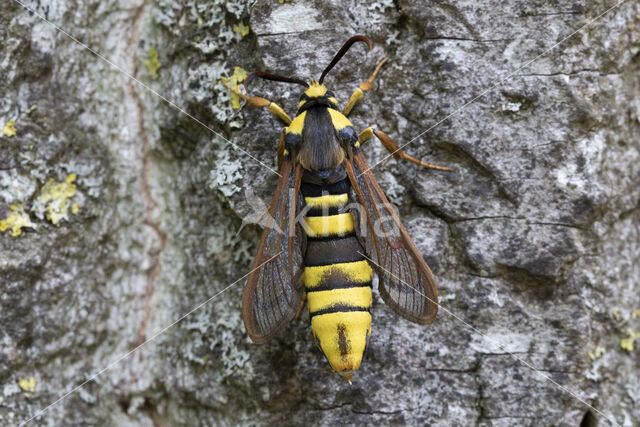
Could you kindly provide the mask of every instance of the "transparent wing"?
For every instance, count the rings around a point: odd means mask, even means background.
[[[243,318],[248,335],[256,343],[264,342],[295,317],[302,300],[302,288],[299,284],[302,266],[302,242],[299,227],[295,222],[300,184],[301,170],[299,165],[294,172],[291,160],[284,160],[280,169],[281,176],[278,182],[277,189],[269,209],[270,222],[263,232],[258,250],[243,295]]]
[[[365,247],[366,255],[372,259],[371,263],[378,276],[380,294],[387,305],[400,315],[416,323],[428,324],[434,321],[437,314],[437,288],[434,277],[425,261],[415,246],[394,210],[372,174],[362,153],[359,149],[352,157],[352,161],[346,159],[346,170],[360,205],[358,211],[359,225],[356,229],[358,235]]]

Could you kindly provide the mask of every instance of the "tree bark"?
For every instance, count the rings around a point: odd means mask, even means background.
[[[173,425],[395,423],[418,425],[639,425],[640,421],[640,220],[640,4],[635,0],[624,1],[527,2],[319,1],[218,1],[174,0],[23,2],[5,0],[0,7],[0,153],[0,268],[0,417],[3,425],[19,425],[37,415],[33,425]],[[342,105],[385,55],[391,58],[351,117],[358,131],[372,125],[392,136],[413,157],[455,169],[450,173],[425,170],[406,162],[385,159],[388,154],[374,139],[363,146],[374,172],[438,280],[441,307],[436,322],[428,328],[399,319],[374,292],[373,331],[364,360],[351,385],[332,372],[312,339],[307,311],[266,345],[253,345],[246,336],[241,317],[241,293],[261,231],[258,225],[240,226],[254,208],[246,202],[247,189],[268,203],[276,184],[276,145],[282,126],[264,110],[237,109],[219,79],[232,76],[236,67],[316,80],[344,41],[354,34],[365,34],[375,43],[372,52],[356,44],[325,80]],[[251,93],[273,100],[293,114],[298,102],[299,86],[256,80]]]

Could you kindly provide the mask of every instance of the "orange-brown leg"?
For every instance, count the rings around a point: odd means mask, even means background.
[[[243,99],[247,101],[247,103],[250,107],[259,108],[268,107],[269,112],[288,126],[292,120],[283,109],[279,105],[264,98],[259,97],[255,96],[248,96],[239,92],[238,90],[232,87],[222,78],[221,82],[225,87],[238,96]]]
[[[377,75],[380,70],[382,66],[389,58],[388,56],[378,63],[374,71],[368,80],[362,82],[359,86],[353,93],[349,99],[343,111],[344,116],[348,116],[351,111],[356,104],[364,98],[364,92],[369,91],[373,89],[373,81]]]
[[[434,165],[423,162],[405,153],[393,139],[383,132],[379,130],[372,130],[372,132],[380,141],[385,148],[392,154],[395,159],[404,159],[421,166],[427,168],[444,171],[451,171],[451,168]]]
[[[285,136],[285,132],[283,131],[280,136],[277,149],[277,167],[280,172],[280,168],[284,160],[285,149],[284,144]]]

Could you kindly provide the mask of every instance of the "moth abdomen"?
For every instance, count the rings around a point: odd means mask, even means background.
[[[364,256],[364,251],[355,234],[354,218],[351,212],[346,210],[350,197],[349,180],[345,179],[332,184],[319,185],[304,183],[301,188],[306,206],[305,231],[307,235],[307,247],[304,257],[304,268],[302,279],[306,290],[313,335],[333,369],[349,380],[353,372],[359,368],[371,329],[371,316],[369,312],[372,301],[371,282],[373,272]]]

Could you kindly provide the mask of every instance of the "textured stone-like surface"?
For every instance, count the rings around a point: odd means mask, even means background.
[[[24,2],[121,68],[113,68],[11,0],[0,5],[0,128],[15,120],[16,136],[0,135],[0,219],[6,219],[19,203],[35,227],[0,234],[0,419],[3,425],[18,425],[103,368],[110,368],[40,416],[39,424],[183,425],[297,423],[407,423],[417,425],[580,425],[589,409],[549,380],[554,380],[623,426],[640,421],[639,342],[630,350],[628,337],[640,333],[640,242],[640,58],[640,5],[631,0],[532,63],[521,67],[613,5],[599,1],[557,2],[461,2],[260,1],[176,0]],[[373,169],[439,281],[442,308],[437,321],[428,329],[399,319],[374,295],[374,330],[365,360],[351,387],[331,371],[312,341],[306,313],[270,343],[256,347],[244,336],[239,299],[261,229],[253,224],[236,233],[250,208],[244,200],[247,188],[268,201],[277,177],[254,158],[274,169],[279,125],[264,111],[234,110],[219,78],[232,75],[235,65],[316,79],[341,44],[353,34],[367,34],[375,43],[372,53],[357,44],[325,80],[343,103],[383,55],[392,55],[371,92],[351,116],[356,127],[377,126],[407,146],[406,152],[433,163],[452,166],[454,173],[432,172],[392,160]],[[77,175],[67,214],[55,225],[47,217],[42,192],[50,178],[61,184],[71,174]],[[253,90],[294,112],[299,87],[258,81]],[[212,300],[117,364],[109,365],[214,295]],[[384,150],[372,141],[365,146],[371,165],[386,158]],[[202,122],[198,123],[129,78],[123,70]],[[233,26],[249,25],[251,32],[243,37]],[[243,150],[233,149],[220,135]]]

